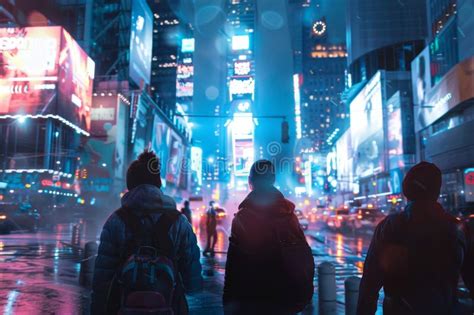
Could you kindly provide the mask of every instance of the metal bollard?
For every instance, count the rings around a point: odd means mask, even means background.
[[[323,262],[317,267],[318,273],[318,284],[319,306],[319,315],[336,315],[337,310],[336,293],[335,268],[331,263],[327,262]]]
[[[355,315],[357,311],[357,305],[358,301],[359,289],[361,279],[360,278],[355,276],[351,276],[345,280],[345,314],[348,315]]]
[[[94,273],[95,261],[97,255],[98,247],[97,243],[94,241],[86,243],[84,251],[84,258],[80,264],[80,268],[79,283],[84,286],[90,288],[92,284],[93,274]]]

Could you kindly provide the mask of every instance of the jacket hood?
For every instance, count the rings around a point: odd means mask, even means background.
[[[293,213],[295,209],[295,205],[291,201],[287,200],[279,190],[272,186],[271,188],[263,189],[257,189],[250,192],[244,200],[239,206],[239,210],[246,209],[250,209],[259,212],[263,213],[267,213],[271,212],[273,214],[277,213],[282,214],[289,214]]]
[[[152,185],[144,184],[145,185],[140,185],[134,188],[128,192],[122,197],[121,202],[122,207],[126,207],[134,211],[141,212],[150,212],[164,210],[176,210],[176,204],[174,200],[170,197],[166,195],[156,186]]]

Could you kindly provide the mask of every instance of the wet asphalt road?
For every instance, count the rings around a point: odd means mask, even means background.
[[[70,247],[66,245],[71,239],[72,224],[57,225],[52,231],[42,231],[37,233],[0,235],[0,311],[4,314],[87,314],[89,305],[89,290],[78,286],[79,266],[80,256]],[[326,261],[336,264],[336,278],[338,286],[338,299],[343,310],[343,282],[346,277],[361,274],[364,259],[370,240],[370,234],[347,235],[326,230],[317,225],[312,225],[307,233],[307,238],[313,250],[316,264]],[[198,294],[188,297],[191,313],[196,315],[207,314],[222,314],[221,297],[225,267],[226,252],[228,244],[228,225],[218,227],[217,255],[213,258],[201,257],[205,282],[204,290]],[[195,226],[201,248],[205,248],[205,231]],[[97,232],[88,232],[88,239],[94,238]],[[307,314],[315,314],[315,310],[308,310]]]

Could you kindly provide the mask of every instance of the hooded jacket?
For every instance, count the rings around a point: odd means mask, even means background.
[[[279,286],[283,285],[276,271],[274,262],[275,256],[273,250],[275,243],[275,235],[274,226],[284,226],[293,231],[300,237],[304,239],[304,235],[299,225],[298,219],[294,213],[295,206],[282,195],[277,189],[273,187],[265,190],[253,190],[240,205],[239,210],[233,220],[226,265],[225,281],[223,298],[226,314],[257,314],[259,309],[274,314],[282,314],[281,310],[284,309],[285,303],[277,293]]]
[[[111,307],[105,304],[117,304],[117,301],[109,301],[111,288],[111,284],[120,268],[121,262],[121,255],[125,250],[127,242],[132,236],[122,220],[115,211],[105,223],[100,238],[100,243],[96,260],[92,287],[91,314],[108,314]],[[202,284],[200,257],[200,251],[197,244],[197,240],[191,226],[185,216],[180,215],[178,219],[170,228],[169,235],[172,242],[177,263],[177,267],[182,279],[182,283],[187,293],[201,289]],[[156,223],[162,214],[168,211],[176,211],[176,204],[172,198],[163,194],[158,187],[151,185],[140,185],[130,191],[123,196],[121,202],[122,206],[134,212],[139,217],[146,213],[152,218],[153,223]]]
[[[384,306],[384,314],[424,314],[428,315],[457,314],[457,288],[460,273],[468,284],[473,282],[465,271],[470,268],[467,264],[466,256],[467,250],[466,236],[462,227],[454,217],[449,214],[435,201],[429,201],[424,200],[410,203],[402,213],[390,215],[377,226],[364,265],[363,277],[360,286],[358,309],[357,315],[376,314],[379,291],[383,286],[385,295]]]

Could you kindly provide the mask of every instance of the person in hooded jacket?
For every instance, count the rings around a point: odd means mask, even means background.
[[[383,287],[385,296],[383,306],[384,314],[389,315],[397,314],[412,315],[458,314],[459,310],[457,295],[458,279],[462,274],[464,282],[474,298],[474,284],[472,246],[469,242],[465,228],[457,219],[445,211],[437,201],[442,183],[441,171],[432,163],[421,162],[409,170],[403,182],[403,192],[409,202],[404,211],[387,216],[376,228],[367,254],[360,286],[357,315],[376,314],[379,290]]]
[[[116,279],[123,263],[123,256],[127,243],[133,236],[127,225],[116,211],[107,219],[100,237],[100,243],[96,260],[93,279],[91,299],[91,314],[117,314],[120,307],[120,287]],[[149,234],[153,233],[151,229],[161,216],[171,212],[177,212],[176,204],[173,199],[162,192],[161,187],[159,160],[153,152],[145,150],[136,160],[132,162],[128,169],[126,178],[128,191],[121,199],[122,208],[139,218]],[[186,217],[178,214],[178,219],[171,226],[168,233],[173,247],[173,254],[176,260],[176,268],[179,274],[179,279],[174,294],[173,305],[174,315],[188,314],[188,308],[184,293],[193,292],[201,289],[202,285],[200,258],[200,251],[198,247],[196,237]],[[153,223],[144,218],[152,218]]]
[[[282,193],[274,187],[275,177],[275,170],[273,164],[267,160],[260,160],[255,162],[251,168],[249,178],[249,184],[251,191],[245,199],[239,206],[239,210],[233,220],[226,264],[223,300],[225,314],[294,314],[281,292],[287,284],[283,280],[284,276],[277,269],[278,262],[274,251],[275,245],[275,233],[279,232],[274,230],[276,226],[291,230],[300,239],[306,242],[298,220],[294,212],[296,206],[284,197]],[[313,264],[310,268],[314,268]]]

